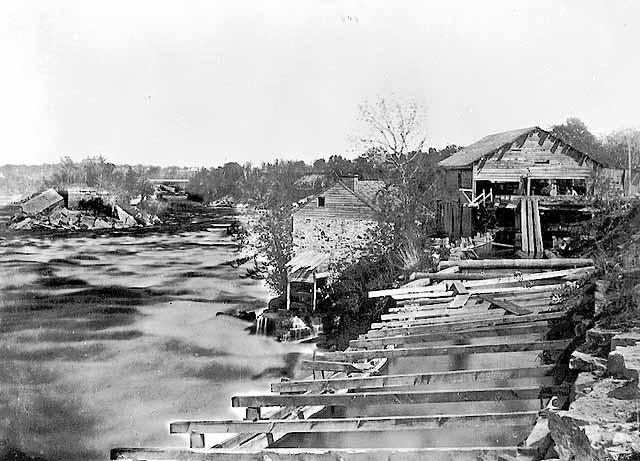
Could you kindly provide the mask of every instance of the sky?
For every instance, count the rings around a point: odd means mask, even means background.
[[[52,163],[67,155],[76,160],[100,153],[113,163],[195,166],[217,166],[229,161],[260,163],[277,158],[311,160],[336,154],[352,157],[360,152],[352,134],[362,129],[358,118],[360,104],[384,98],[420,102],[427,114],[423,124],[428,146],[467,145],[490,133],[537,125],[545,128],[576,115],[597,135],[638,124],[640,68],[640,3],[632,0],[436,1],[317,0],[257,1],[13,0],[0,3],[0,163]]]

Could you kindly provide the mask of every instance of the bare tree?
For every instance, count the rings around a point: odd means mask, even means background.
[[[407,169],[421,153],[426,141],[425,123],[426,113],[424,106],[415,101],[403,103],[395,99],[382,98],[372,104],[367,102],[360,106],[360,117],[365,129],[364,134],[360,136],[359,143],[364,146],[368,157],[376,163],[387,165],[401,175],[402,181],[405,182],[408,175]]]

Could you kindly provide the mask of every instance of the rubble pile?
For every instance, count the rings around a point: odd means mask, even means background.
[[[603,342],[608,343],[609,352],[606,359],[581,352],[574,352],[569,367],[579,372],[572,391],[572,401],[567,411],[553,411],[549,413],[549,432],[560,460],[626,460],[635,459],[640,450],[640,390],[638,386],[638,374],[640,370],[640,331],[636,330],[623,333],[595,328],[587,332],[586,348],[602,352]]]
[[[11,230],[50,229],[64,229],[75,230],[119,228],[126,228],[138,226],[151,226],[162,222],[157,216],[135,207],[118,204],[113,205],[111,215],[89,210],[71,210],[65,207],[63,197],[51,188],[25,201],[20,204],[21,211],[12,218],[8,227]]]

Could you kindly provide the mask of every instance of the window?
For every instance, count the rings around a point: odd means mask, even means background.
[[[325,197],[317,197],[317,203],[318,207],[325,207]]]

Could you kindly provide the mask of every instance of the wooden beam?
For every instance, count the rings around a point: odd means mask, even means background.
[[[531,310],[521,307],[510,301],[506,300],[499,300],[491,296],[487,295],[479,295],[484,299],[488,301],[492,304],[498,307],[503,309],[508,312],[515,315],[525,315],[533,313]]]
[[[406,306],[419,305],[428,305],[433,304],[448,303],[454,300],[454,295],[442,298],[430,299],[420,298],[414,299],[400,300],[396,300],[396,305],[402,307]]]
[[[457,295],[451,303],[450,302],[449,308],[455,309],[463,307],[467,302],[470,299],[471,295],[467,293],[468,294],[461,294]]]
[[[541,285],[526,287],[486,287],[478,287],[469,289],[469,292],[473,294],[489,294],[512,293],[535,293],[546,292],[550,293],[556,290],[563,288],[564,284],[552,284],[548,285]]]
[[[151,461],[266,461],[401,461],[421,461],[435,459],[439,461],[476,461],[480,459],[500,459],[500,456],[515,456],[523,454],[534,454],[535,450],[529,448],[513,447],[439,447],[435,448],[368,448],[346,449],[301,448],[255,450],[231,449],[212,449],[204,451],[195,451],[186,449],[164,448],[115,448],[110,451],[110,460]]]
[[[367,338],[352,340],[350,342],[350,347],[355,348],[382,348],[389,345],[396,345],[442,341],[455,341],[476,338],[518,335],[545,334],[548,330],[548,322],[544,321],[528,324],[521,324],[475,328],[458,331],[437,332],[425,334],[419,334],[390,336],[382,338]]]
[[[527,200],[524,198],[522,198],[520,204],[520,221],[521,243],[521,248],[524,253],[529,253],[528,242],[528,237],[527,232],[528,232],[526,211],[527,209]]]
[[[552,365],[524,368],[513,368],[470,370],[463,370],[440,372],[430,372],[411,374],[387,375],[366,377],[344,378],[337,378],[318,380],[309,380],[287,381],[271,384],[271,391],[286,393],[311,392],[320,392],[332,390],[368,388],[380,388],[404,386],[414,386],[436,384],[454,384],[478,382],[506,379],[537,378],[550,376],[554,369]]]
[[[403,294],[407,294],[415,292],[439,292],[446,291],[446,284],[435,284],[437,285],[423,286],[401,287],[401,288],[378,290],[370,291],[367,296],[370,298],[399,295]]]
[[[473,389],[460,389],[429,391],[407,391],[333,394],[253,395],[233,396],[232,401],[232,407],[258,407],[281,406],[291,407],[306,406],[334,406],[349,407],[375,405],[386,405],[440,403],[479,401],[524,400],[533,400],[568,393],[569,388],[565,386],[551,386],[547,387],[531,386]]]
[[[504,316],[504,312],[492,311],[488,311],[483,313],[458,315],[454,314],[432,318],[427,318],[412,320],[405,320],[389,321],[378,323],[371,323],[371,329],[390,328],[398,328],[403,326],[436,325],[473,320],[495,319]]]
[[[482,353],[502,353],[509,352],[565,350],[571,342],[571,340],[551,340],[547,341],[526,341],[491,344],[455,345],[432,347],[399,348],[391,349],[376,349],[366,350],[331,352],[324,353],[323,357],[336,361],[345,361],[368,360],[376,358],[389,358],[424,356],[453,355],[464,355]]]
[[[313,361],[302,361],[301,368],[306,370],[323,371],[345,372],[346,373],[363,372],[363,370],[356,367],[351,364],[342,362],[329,361],[323,360],[317,360]]]
[[[541,224],[538,199],[536,198],[532,200],[533,207],[532,211],[534,223],[534,231],[536,248],[536,252],[542,257],[544,253],[542,234]]]
[[[527,204],[526,209],[527,216],[528,240],[529,240],[528,245],[529,249],[528,254],[536,254],[535,243],[534,226],[532,212],[532,199],[526,199]]]
[[[504,277],[464,282],[464,284],[467,289],[492,285],[497,285],[515,283],[527,281],[537,281],[558,278],[562,278],[570,275],[581,274],[586,274],[596,269],[594,266],[571,269],[566,269],[528,274],[523,274],[515,276]]]
[[[414,299],[418,298],[425,299],[446,298],[454,296],[453,291],[443,291],[429,292],[417,291],[412,293],[390,295],[393,299],[398,300],[403,300]],[[419,287],[415,289],[419,291]]]
[[[455,322],[426,325],[412,325],[402,326],[395,328],[383,328],[376,330],[371,330],[367,333],[366,337],[381,337],[403,335],[411,335],[454,331],[458,331],[471,328],[485,327],[528,323],[533,322],[553,320],[562,318],[567,314],[564,312],[544,312],[546,313],[518,316],[492,316],[488,318]]]
[[[458,266],[460,270],[477,269],[483,269],[512,268],[517,269],[522,268],[526,269],[537,268],[547,269],[556,268],[568,268],[590,266],[594,264],[593,260],[589,258],[585,259],[571,258],[559,258],[557,259],[539,259],[534,260],[508,259],[463,260],[451,261],[442,261],[438,264],[440,268],[446,268],[452,266]]]
[[[487,312],[489,307],[472,307],[451,309],[449,307],[433,309],[417,309],[407,310],[381,315],[381,321],[389,321],[407,319],[432,319],[449,316],[461,316],[469,314],[471,315],[485,313]]]
[[[229,420],[207,421],[182,421],[170,423],[170,433],[195,433],[199,434],[216,433],[263,433],[278,432],[282,433],[345,432],[400,431],[466,428],[483,428],[499,426],[532,426],[538,415],[538,411],[524,411],[520,412],[455,415],[406,416],[315,419],[301,420],[275,420],[243,421]]]

